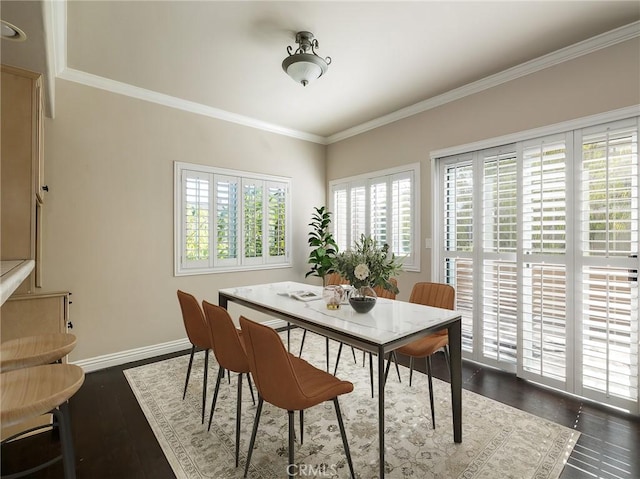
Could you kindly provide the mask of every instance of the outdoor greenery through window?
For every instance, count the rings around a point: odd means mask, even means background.
[[[525,378],[638,413],[639,409],[638,319],[639,303],[637,278],[639,239],[640,168],[638,157],[638,117],[522,140],[501,146],[436,158],[436,247],[437,280],[455,285],[457,308],[463,316],[463,353],[471,359],[514,372]]]
[[[290,224],[289,203],[290,179],[177,162],[175,166],[175,224],[176,248],[175,275],[289,266],[289,246]]]
[[[406,166],[333,181],[330,182],[331,197],[330,202],[330,210],[333,215],[333,234],[341,252],[349,249],[362,234],[373,237],[379,245],[388,244],[390,249],[402,262],[404,271],[419,271],[420,264],[418,243],[419,233],[419,184],[420,172],[419,163]]]

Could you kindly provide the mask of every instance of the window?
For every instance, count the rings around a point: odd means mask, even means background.
[[[289,253],[290,216],[289,211],[290,179],[176,162],[175,167],[175,275],[182,275],[290,266]]]
[[[419,271],[420,262],[418,245],[419,231],[419,180],[420,174],[419,163],[406,166],[330,182],[333,233],[340,250],[347,250],[363,234],[370,235],[380,244],[389,244],[391,252],[403,260],[403,269],[411,271]]]
[[[462,316],[463,351],[467,358],[514,372],[519,376],[608,404],[639,413],[639,301],[637,280],[640,218],[638,139],[639,121],[637,117],[529,138],[500,146],[436,158],[435,201],[437,212],[434,252],[437,278],[455,286],[457,307]]]

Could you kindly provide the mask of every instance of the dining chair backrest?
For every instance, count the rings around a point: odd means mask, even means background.
[[[184,325],[189,341],[194,345],[198,347],[208,349],[211,347],[209,331],[203,312],[197,299],[191,294],[178,290],[177,294],[181,309]]]
[[[272,328],[255,322],[241,316],[240,323],[245,341],[250,370],[260,396],[266,401],[278,407],[288,410],[302,410],[314,405],[302,391],[288,353],[278,333]],[[315,368],[309,365],[310,371]]]
[[[373,288],[378,298],[396,299],[396,295],[393,291],[387,290],[383,288],[380,286],[375,286],[377,287]],[[389,281],[392,284],[397,288],[397,280],[394,278],[390,278]]]
[[[231,317],[226,309],[203,300],[202,306],[209,329],[211,345],[218,363],[225,369],[241,373],[249,372],[249,366],[245,348]]]
[[[334,273],[330,273],[325,276],[324,279],[324,286],[335,285],[348,284],[348,280],[340,275],[339,273],[335,272]]]
[[[290,409],[290,403],[295,401],[296,397],[300,393],[294,371],[287,352],[281,339],[274,329],[257,323],[241,316],[240,323],[245,341],[250,369],[258,391],[265,401],[284,409]]]
[[[452,310],[455,309],[455,289],[451,285],[442,283],[420,282],[415,284],[412,290],[409,301],[412,303]]]

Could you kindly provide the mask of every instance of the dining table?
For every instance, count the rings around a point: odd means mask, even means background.
[[[328,309],[323,299],[303,301],[295,297],[301,292],[313,293],[317,297],[322,298],[323,287],[297,282],[288,281],[219,289],[219,305],[225,308],[232,302],[286,321],[291,324],[377,355],[378,369],[378,431],[379,453],[379,479],[384,478],[385,472],[385,363],[386,354],[417,339],[447,328],[450,353],[450,377],[453,426],[453,438],[455,443],[462,443],[462,365],[461,342],[461,315],[457,311],[432,307],[399,300],[378,298],[375,307],[368,313],[358,313],[347,303],[336,309]]]

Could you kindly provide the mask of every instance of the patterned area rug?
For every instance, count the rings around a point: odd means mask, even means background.
[[[401,366],[402,384],[392,369],[386,387],[386,478],[434,478],[497,479],[520,478],[553,479],[558,477],[579,436],[577,432],[463,389],[463,441],[460,445],[453,442],[449,384],[434,379],[436,430],[432,429],[426,375],[415,373],[412,388],[408,384],[408,369]],[[177,478],[202,478],[221,479],[242,477],[256,408],[246,385],[243,391],[240,468],[234,468],[235,446],[236,377],[222,383],[211,431],[206,428],[218,367],[211,355],[205,426],[200,423],[203,352],[196,356],[186,399],[181,400],[189,355],[126,370],[125,374]],[[358,364],[354,363],[350,348],[345,348],[337,375],[354,383],[354,391],[339,398],[357,478],[370,479],[378,476],[377,398],[371,398],[368,362],[366,367],[362,367],[362,353],[357,354]],[[295,456],[300,477],[347,478],[349,474],[333,405],[329,402],[305,411],[304,445],[296,444]],[[265,479],[286,477],[288,433],[287,413],[265,402],[248,477]],[[302,357],[321,369],[325,367],[325,339],[308,333]],[[299,351],[299,330],[292,333],[292,351]],[[338,343],[331,341],[332,369]],[[296,429],[300,426],[296,415]]]

